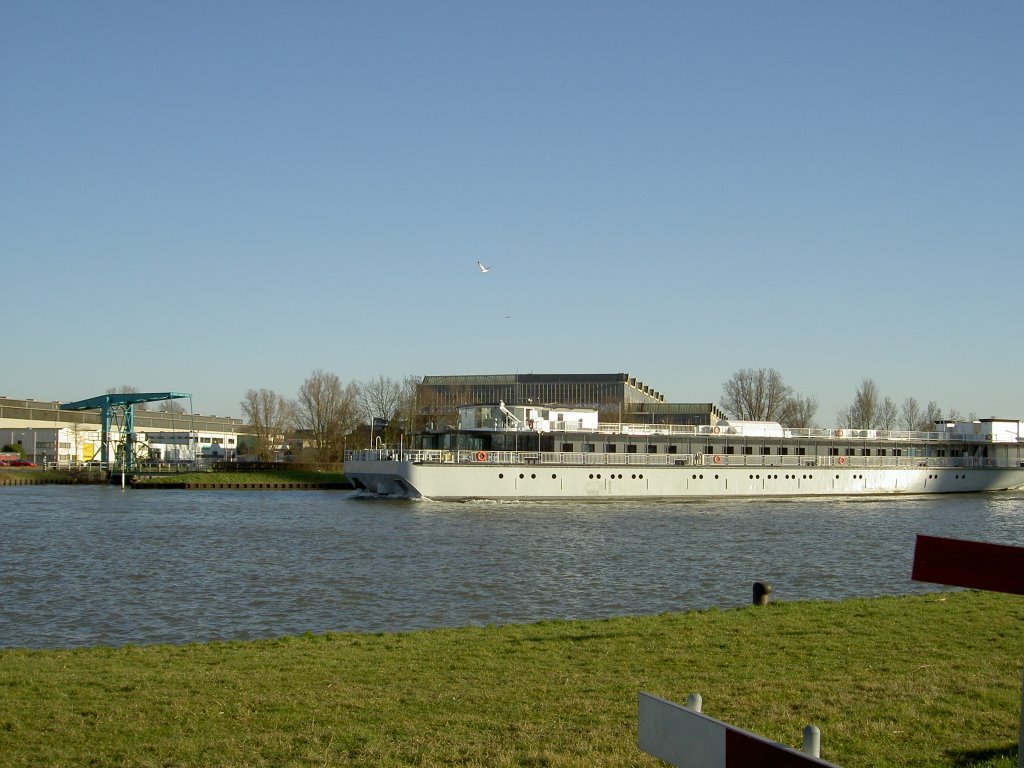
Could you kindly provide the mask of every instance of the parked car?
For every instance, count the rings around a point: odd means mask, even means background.
[[[11,466],[22,467],[36,467],[36,464],[26,459],[18,459],[12,462],[11,461]]]

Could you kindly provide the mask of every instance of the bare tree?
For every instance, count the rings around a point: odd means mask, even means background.
[[[417,394],[417,386],[420,381],[420,377],[414,376],[406,376],[401,383],[399,403],[396,412],[396,418],[402,430],[407,434],[414,432],[418,429],[417,421],[420,415]]]
[[[899,421],[899,425],[903,430],[910,431],[916,431],[921,429],[922,415],[919,403],[912,397],[907,397],[904,401],[901,410]]]
[[[161,402],[157,409],[157,412],[175,414],[183,414],[186,412],[184,407],[176,400],[166,400]]]
[[[293,408],[284,397],[271,390],[264,388],[259,390],[249,389],[240,404],[242,414],[248,419],[257,442],[257,453],[262,460],[272,460],[277,446],[281,444],[292,424]]]
[[[137,387],[130,385],[122,385],[118,387],[111,387],[107,389],[105,394],[138,394],[139,392]],[[133,404],[136,411],[144,411],[148,410],[148,403],[142,402]]]
[[[853,404],[839,413],[839,421],[842,426],[855,429],[874,429],[879,428],[882,404],[877,386],[873,380],[865,377],[856,393]]]
[[[936,423],[943,420],[942,410],[936,401],[930,401],[927,406],[924,416],[922,418],[922,431],[934,431]]]
[[[780,373],[774,369],[760,369],[756,370],[748,368],[736,372],[723,386],[722,408],[733,418],[751,420],[780,420],[793,393],[791,388],[785,384]]]
[[[401,402],[401,386],[392,379],[379,376],[375,379],[360,384],[358,403],[361,413],[367,424],[371,425],[371,431],[383,430],[386,436],[394,432],[390,427]]]
[[[887,396],[884,399],[879,409],[878,422],[878,427],[885,430],[892,430],[897,426],[898,416],[898,410],[891,398]]]
[[[787,426],[795,428],[810,428],[815,426],[814,419],[818,406],[817,400],[812,396],[805,397],[798,395],[793,395],[788,399],[781,416],[781,421]]]
[[[343,455],[345,436],[357,426],[357,405],[358,387],[353,381],[344,386],[337,375],[317,369],[301,385],[296,404],[295,416],[297,426],[309,432],[319,461],[339,461]]]

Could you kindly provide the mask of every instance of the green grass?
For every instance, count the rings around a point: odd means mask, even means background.
[[[0,650],[0,761],[3,765],[178,766],[659,766],[636,747],[636,698],[641,689],[681,703],[691,691],[703,695],[705,714],[798,747],[803,726],[812,722],[822,729],[822,757],[845,766],[1015,766],[1024,643],[1024,598],[980,592],[833,602],[774,603],[764,608],[374,635],[332,634],[253,642],[44,651]]]
[[[171,473],[163,475],[142,475],[141,479],[148,484],[213,483],[247,483],[251,484],[264,483],[301,483],[320,484],[341,483],[346,480],[343,472],[298,471],[288,470],[263,470],[251,472],[239,471],[214,471]]]

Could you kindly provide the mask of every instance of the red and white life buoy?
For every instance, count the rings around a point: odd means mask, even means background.
[[[488,456],[487,452],[483,451],[478,451],[476,455],[476,460],[479,462],[485,462],[488,460]]]
[[[835,435],[838,439],[839,438],[843,437],[844,433],[842,429],[838,429],[835,431]]]
[[[838,464],[842,465],[845,464],[846,460],[845,457],[840,456],[838,459]]]
[[[712,430],[715,435],[720,434],[721,430],[720,427],[716,426]]]
[[[715,455],[712,461],[716,464],[720,464],[723,458],[719,455]]]

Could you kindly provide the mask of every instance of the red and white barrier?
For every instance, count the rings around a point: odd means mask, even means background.
[[[648,693],[640,692],[638,705],[639,723],[639,746],[643,751],[680,768],[806,768],[812,766],[836,766],[821,759],[727,724],[696,711]]]

